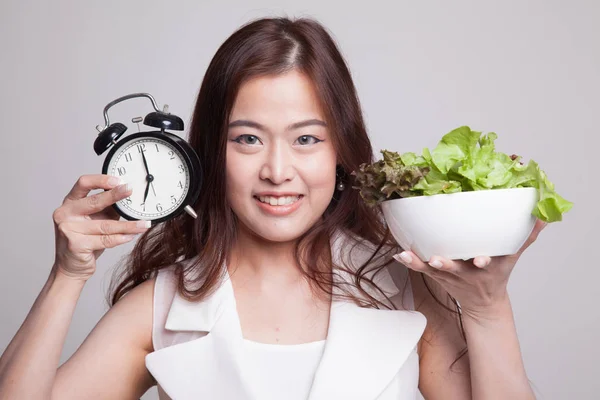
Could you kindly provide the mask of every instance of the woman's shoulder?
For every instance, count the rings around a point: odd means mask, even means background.
[[[114,316],[110,319],[120,320],[125,319],[131,322],[126,324],[129,332],[122,332],[136,338],[136,342],[147,352],[151,352],[155,350],[155,341],[156,319],[161,317],[164,309],[171,303],[177,287],[174,264],[161,269],[152,277],[139,284],[130,290],[115,303],[108,312]]]
[[[108,313],[114,314],[115,319],[124,321],[126,320],[132,322],[121,325],[122,327],[128,326],[129,334],[137,339],[137,343],[142,345],[143,349],[148,352],[152,351],[152,340],[151,336],[153,316],[153,306],[154,292],[156,276],[141,283],[129,291],[112,306]]]

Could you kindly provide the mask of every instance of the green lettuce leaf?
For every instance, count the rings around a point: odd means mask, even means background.
[[[546,222],[562,221],[562,214],[570,210],[573,204],[556,193],[552,184],[536,162],[531,159],[525,166],[521,161],[521,156],[496,152],[494,143],[498,136],[493,131],[482,136],[482,132],[473,131],[467,126],[462,126],[446,134],[432,151],[425,147],[420,155],[412,152],[400,153],[382,150],[383,159],[371,164],[362,164],[358,171],[353,172],[357,185],[352,187],[360,190],[360,195],[368,205],[374,206],[386,200],[407,197],[453,193],[464,191],[487,190],[523,187],[534,187],[538,189],[539,199],[532,214]]]

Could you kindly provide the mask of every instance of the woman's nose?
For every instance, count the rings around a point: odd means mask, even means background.
[[[286,143],[280,142],[275,142],[271,147],[266,154],[266,158],[261,168],[260,175],[260,179],[269,180],[274,184],[281,184],[288,180],[292,179],[294,175],[293,158],[286,146]]]

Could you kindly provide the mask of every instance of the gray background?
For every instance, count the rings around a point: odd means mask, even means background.
[[[45,281],[54,256],[52,214],[80,175],[100,172],[103,159],[92,151],[96,125],[103,123],[102,108],[120,95],[141,91],[153,93],[160,106],[168,102],[171,111],[188,121],[204,71],[219,45],[240,25],[258,16],[315,16],[333,32],[351,68],[376,150],[417,151],[435,146],[442,135],[463,124],[484,132],[496,131],[498,150],[536,160],[556,185],[557,192],[576,204],[561,223],[550,225],[519,261],[509,286],[526,368],[540,399],[598,399],[598,338],[600,334],[597,239],[598,211],[598,126],[600,82],[600,4],[596,1],[405,1],[387,2],[263,1],[98,1],[2,1],[0,5],[0,115],[3,126],[0,163],[3,186],[0,206],[2,221],[0,299],[0,350],[4,349],[22,322]],[[106,310],[104,295],[114,263],[133,246],[129,244],[106,252],[99,260],[99,270],[82,293],[63,352],[62,362],[70,357]],[[149,101],[141,99],[122,104],[111,111],[111,120],[130,124],[130,132],[137,131],[130,118],[149,112]],[[143,399],[157,398],[153,388]]]

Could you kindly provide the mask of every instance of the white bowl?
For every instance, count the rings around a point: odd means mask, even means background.
[[[403,249],[412,251],[423,261],[427,262],[435,255],[450,259],[468,260],[477,256],[496,256],[516,254],[534,229],[536,219],[532,212],[539,198],[537,188],[526,188],[496,189],[404,198],[384,201],[381,205],[386,221],[394,238]]]

